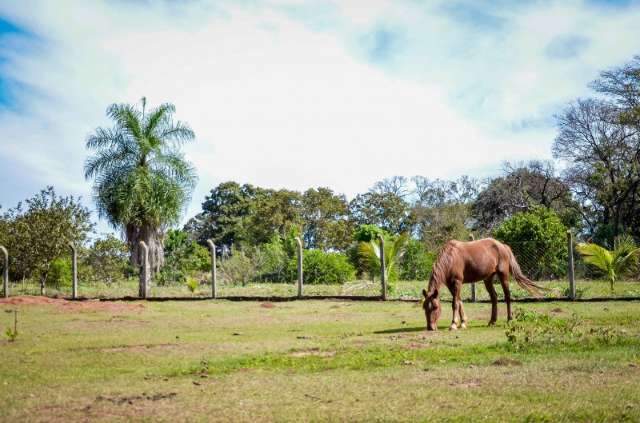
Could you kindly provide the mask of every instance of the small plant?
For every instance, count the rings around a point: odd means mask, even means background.
[[[193,293],[197,290],[199,283],[197,279],[189,277],[187,280],[185,284],[191,293]]]
[[[637,263],[637,259],[640,254],[640,248],[637,247],[632,237],[626,235],[615,238],[614,249],[610,250],[596,244],[590,243],[582,243],[577,246],[578,252],[582,255],[585,262],[601,270],[606,276],[610,283],[611,292],[614,290],[614,284],[619,277],[633,268]]]
[[[562,319],[554,318],[546,314],[539,313],[531,310],[522,310],[518,309],[515,313],[515,319],[508,324],[505,334],[510,345],[516,350],[523,350],[534,345],[547,345],[551,344],[564,343],[575,337],[581,336],[581,333],[575,329],[580,325],[581,321],[575,314],[568,319]]]
[[[11,327],[8,327],[5,332],[5,333],[8,338],[9,342],[14,342],[16,339],[18,335],[17,324],[17,310],[13,310],[14,314],[14,326],[12,330]]]

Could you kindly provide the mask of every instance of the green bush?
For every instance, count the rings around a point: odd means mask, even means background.
[[[290,259],[287,253],[284,243],[280,237],[276,235],[272,238],[270,242],[262,245],[257,248],[253,254],[253,258],[257,264],[258,279],[262,281],[275,282],[282,282],[288,277],[287,273],[287,269]]]
[[[405,251],[400,264],[400,280],[427,280],[430,276],[433,264],[436,258],[436,254],[427,250],[423,243],[414,239],[410,239],[405,247]]]
[[[205,272],[210,270],[210,253],[208,249],[198,244],[187,236],[189,235],[185,232],[180,230],[170,230],[164,242],[165,252],[165,262],[161,271],[156,277],[157,283],[161,285],[172,283],[185,283],[190,275],[199,271]]]
[[[255,279],[257,275],[256,268],[256,262],[242,250],[232,249],[231,257],[220,262],[219,268],[222,279],[227,284],[238,284],[245,285]]]
[[[562,223],[557,214],[551,210],[543,207],[537,207],[531,211],[516,214],[502,223],[495,232],[495,237],[511,247],[523,271],[530,277],[538,279],[564,277],[567,272],[567,263],[568,253],[566,243],[566,233],[567,229]]]
[[[56,258],[51,264],[49,271],[48,277],[49,283],[54,285],[57,288],[66,287],[70,287],[72,283],[72,269],[71,260],[68,258]]]
[[[355,278],[355,270],[345,254],[332,252],[325,252],[318,250],[304,250],[303,261],[304,283],[311,284],[342,284]],[[289,280],[293,280],[297,279],[297,257],[292,257],[289,263]]]
[[[116,282],[133,272],[129,263],[129,252],[127,244],[119,239],[112,235],[108,235],[107,237],[95,240],[93,244],[85,253],[81,250],[79,255],[83,258],[79,265],[79,272],[83,281],[103,282],[109,284]]]

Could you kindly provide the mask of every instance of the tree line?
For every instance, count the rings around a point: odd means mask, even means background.
[[[499,236],[512,242],[561,238],[556,234],[571,227],[579,236],[609,248],[623,235],[640,240],[640,55],[621,66],[603,71],[591,85],[593,96],[573,101],[555,116],[557,131],[551,154],[562,165],[559,171],[552,161],[537,160],[521,163],[505,163],[499,176],[483,180],[465,175],[453,180],[430,179],[422,176],[393,176],[375,183],[369,190],[350,199],[328,187],[311,188],[303,192],[284,189],[277,190],[229,181],[212,188],[202,204],[202,210],[180,229],[174,229],[191,197],[196,180],[195,168],[183,157],[181,146],[196,136],[186,123],[174,120],[175,107],[167,103],[148,111],[145,98],[140,105],[114,104],[106,110],[114,125],[110,128],[98,128],[85,142],[90,155],[85,164],[85,177],[92,182],[98,214],[122,234],[128,254],[128,268],[135,273],[138,263],[138,245],[141,240],[150,246],[152,269],[158,280],[184,279],[182,268],[204,268],[206,239],[211,239],[221,248],[217,253],[230,259],[220,269],[232,279],[251,280],[289,278],[294,254],[292,238],[299,235],[310,252],[309,265],[318,267],[317,275],[333,273],[332,279],[342,280],[358,274],[376,277],[370,260],[378,253],[370,242],[378,235],[384,236],[403,258],[389,270],[399,277],[422,278],[439,247],[449,239],[467,239],[472,232],[476,237]],[[44,282],[68,242],[84,244],[93,227],[88,210],[72,197],[59,197],[51,187],[2,214],[0,221],[0,243],[12,248],[12,277],[28,277],[34,272]],[[45,239],[41,234],[56,234]],[[49,238],[64,240],[58,244]]]

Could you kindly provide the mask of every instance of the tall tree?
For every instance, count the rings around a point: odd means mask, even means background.
[[[564,159],[570,164],[565,172],[565,178],[581,206],[580,210],[587,225],[587,232],[600,242],[610,246],[616,236],[627,231],[634,231],[636,236],[640,235],[637,226],[640,209],[640,165],[632,158],[640,156],[640,138],[634,128],[620,122],[620,109],[609,101],[598,99],[586,99],[570,104],[557,119],[559,132],[554,142],[553,153],[556,158]]]
[[[405,201],[403,197],[394,192],[380,192],[370,191],[366,193],[357,195],[350,203],[349,206],[351,219],[355,225],[376,225],[388,232],[394,234],[398,234],[407,231],[411,228],[411,216],[409,203]]]
[[[548,161],[531,160],[527,163],[521,164],[504,163],[504,175],[491,180],[485,189],[481,191],[473,205],[473,215],[476,220],[476,228],[481,231],[490,231],[505,220],[517,213],[529,211],[536,207],[541,206],[554,210],[561,218],[564,224],[569,227],[575,227],[579,221],[578,206],[572,198],[569,186],[558,176],[552,163]]]
[[[211,190],[202,204],[202,212],[192,219],[186,224],[185,229],[195,240],[204,245],[207,239],[211,239],[218,245],[230,248],[235,243],[241,243],[247,239],[247,219],[254,210],[257,197],[264,194],[264,190],[249,184],[241,185],[231,180],[220,184]]]
[[[348,220],[348,203],[344,195],[337,195],[331,189],[321,187],[316,189],[309,189],[302,195],[302,216],[304,228],[303,234],[306,248],[345,250],[352,241],[351,226]]]
[[[85,179],[94,179],[94,193],[99,215],[106,218],[113,227],[122,230],[130,247],[130,262],[137,267],[139,259],[139,242],[143,241],[148,245],[151,268],[156,273],[164,261],[163,242],[164,230],[170,225],[178,222],[181,214],[189,199],[196,181],[195,170],[179,150],[183,143],[194,139],[194,134],[187,124],[172,119],[176,108],[171,104],[163,104],[152,110],[146,111],[146,99],[142,98],[141,109],[129,104],[112,104],[107,110],[107,116],[114,121],[114,128],[99,128],[87,139],[86,147],[94,153],[85,163]]]
[[[247,220],[247,239],[253,245],[266,243],[271,241],[274,235],[277,235],[283,239],[287,237],[293,232],[297,234],[301,234],[302,223],[302,197],[299,192],[282,189],[278,190],[266,189],[260,195],[256,197],[254,208]]]

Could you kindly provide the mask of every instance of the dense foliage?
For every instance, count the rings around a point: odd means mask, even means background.
[[[516,214],[502,223],[495,232],[495,237],[509,245],[513,251],[525,273],[534,278],[547,277],[561,277],[566,275],[567,260],[568,254],[566,243],[566,228],[556,213],[549,209],[542,207],[536,207],[530,211]]]
[[[38,278],[43,292],[51,272],[54,261],[61,257],[70,255],[69,243],[79,246],[86,240],[88,234],[94,226],[90,221],[90,213],[77,199],[72,196],[65,197],[57,195],[53,187],[48,187],[4,214],[0,220],[0,245],[5,245],[10,253],[10,273],[13,280],[33,277]]]

